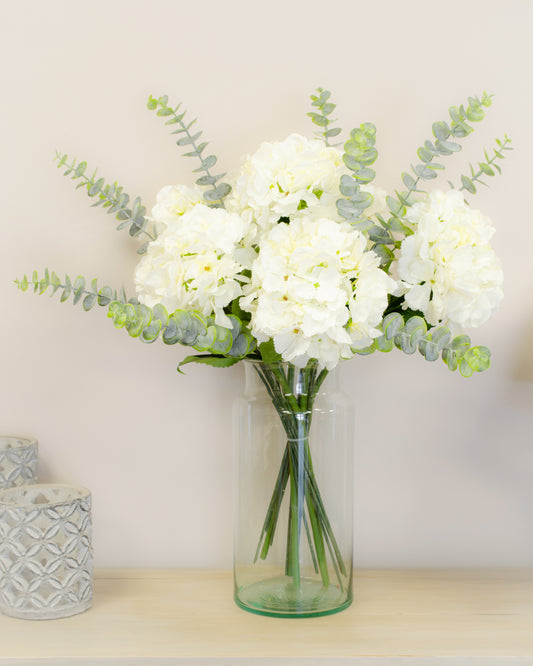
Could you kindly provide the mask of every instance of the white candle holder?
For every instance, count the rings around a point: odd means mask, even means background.
[[[91,494],[86,488],[58,484],[39,484],[0,491],[0,609],[4,614],[25,619],[51,619],[69,616],[85,611],[92,604],[92,593]]]
[[[37,483],[38,447],[37,439],[13,435],[0,435],[0,490],[22,485]]]

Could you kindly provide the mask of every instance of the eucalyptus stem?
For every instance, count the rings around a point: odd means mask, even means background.
[[[65,154],[57,153],[55,158],[58,162],[58,168],[65,167],[64,175],[69,176],[72,180],[81,179],[76,188],[84,187],[91,198],[98,197],[94,206],[103,205],[109,214],[114,214],[120,222],[116,229],[129,228],[130,235],[134,237],[143,234],[151,241],[155,240],[157,236],[155,227],[149,230],[148,221],[145,215],[146,210],[138,196],[129,208],[130,197],[117,182],[108,185],[102,177],[96,178],[96,169],[91,176],[86,176],[87,162],[78,162],[74,159],[69,162],[69,157]]]

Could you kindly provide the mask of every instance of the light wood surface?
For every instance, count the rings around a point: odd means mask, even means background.
[[[232,575],[227,571],[184,570],[106,570],[97,572],[93,608],[81,615],[53,621],[26,621],[0,615],[0,666],[23,665],[85,666],[122,665],[134,666],[209,665],[311,666],[342,665],[366,666],[449,665],[474,666],[533,665],[533,570],[493,571],[447,571],[425,570],[355,572],[355,602],[347,611],[327,617],[296,620],[261,617],[239,610],[232,601]]]

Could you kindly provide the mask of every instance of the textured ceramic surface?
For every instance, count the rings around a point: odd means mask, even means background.
[[[38,447],[36,439],[14,435],[4,435],[0,437],[0,490],[22,485],[37,483]]]
[[[49,619],[63,617],[82,612],[92,604],[92,594],[91,495],[85,488],[56,484],[42,484],[25,487],[14,488],[0,492],[0,610],[7,615],[29,619]]]

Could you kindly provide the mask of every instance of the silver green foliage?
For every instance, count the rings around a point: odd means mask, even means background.
[[[353,129],[350,133],[350,137],[344,145],[343,161],[347,168],[351,171],[351,175],[342,175],[340,183],[340,191],[344,198],[340,198],[337,202],[338,213],[356,229],[367,231],[373,224],[364,213],[365,209],[372,205],[374,199],[370,193],[361,190],[361,185],[367,185],[373,180],[376,174],[370,167],[376,161],[378,154],[375,144],[376,128],[372,123],[364,123],[358,128]]]
[[[138,251],[141,255],[145,252],[148,243],[157,237],[155,226],[150,223],[145,216],[146,209],[142,204],[140,197],[136,197],[130,205],[130,197],[116,181],[110,184],[106,183],[103,177],[97,177],[97,170],[93,171],[91,175],[87,175],[87,161],[77,162],[76,158],[69,160],[68,154],[62,154],[58,152],[55,158],[58,162],[57,168],[65,167],[64,175],[79,181],[75,188],[85,188],[89,197],[97,199],[92,206],[102,206],[110,214],[114,214],[119,223],[116,228],[120,230],[128,228],[130,236],[137,237],[143,235],[149,239]]]
[[[173,125],[177,126],[171,134],[180,135],[176,143],[181,147],[187,146],[191,149],[184,155],[200,159],[200,166],[192,173],[204,173],[196,180],[196,184],[206,188],[203,194],[204,201],[211,207],[224,207],[224,198],[231,192],[231,186],[222,180],[226,173],[214,175],[210,171],[216,163],[218,158],[213,154],[204,156],[204,151],[208,144],[207,142],[199,142],[203,131],[190,130],[198,119],[185,120],[186,110],[180,110],[181,103],[174,107],[168,106],[168,95],[157,98],[150,96],[147,105],[148,109],[155,110],[158,116],[167,118],[165,125]]]
[[[216,324],[213,316],[204,315],[198,311],[180,310],[170,313],[160,303],[151,308],[145,305],[113,301],[109,305],[108,317],[112,318],[115,328],[125,328],[131,337],[137,337],[145,343],[152,343],[160,336],[166,345],[180,344],[190,346],[200,352],[208,352],[212,355],[221,356],[228,356],[239,360],[255,350],[255,339],[236,316],[228,315],[233,328],[229,329]]]
[[[342,132],[341,128],[330,127],[335,121],[329,117],[336,107],[330,100],[331,95],[330,91],[319,88],[315,91],[319,94],[310,96],[312,106],[318,109],[318,111],[312,111],[307,114],[311,119],[314,124],[322,129],[314,133],[324,140],[327,146],[331,146],[329,139],[337,136]]]
[[[401,176],[405,191],[395,191],[395,196],[387,196],[386,200],[390,215],[386,218],[379,214],[375,216],[377,224],[369,223],[364,228],[371,242],[371,248],[381,259],[382,266],[387,270],[394,259],[394,251],[399,248],[401,241],[397,236],[404,237],[413,233],[406,217],[408,208],[415,203],[417,195],[423,192],[420,181],[429,181],[437,178],[439,172],[445,169],[444,165],[434,159],[450,156],[461,150],[461,146],[457,141],[473,133],[472,123],[481,121],[485,116],[484,109],[491,106],[491,96],[484,92],[481,97],[469,97],[467,106],[452,106],[449,110],[450,121],[438,121],[432,124],[433,140],[427,140],[418,148],[417,153],[420,162],[411,166],[411,173],[405,171]],[[462,182],[465,189],[475,191],[474,180],[479,180],[481,174],[477,174],[472,170],[472,178],[463,177]],[[490,163],[487,156],[487,163],[479,167],[483,174],[490,175],[488,171],[493,171],[494,159]],[[342,198],[337,204],[339,212],[348,208],[348,204],[342,202]],[[341,194],[346,195],[341,182]],[[347,163],[347,151],[345,146],[345,163]]]
[[[478,170],[474,169],[473,165],[469,163],[470,171],[470,176],[461,175],[461,186],[458,191],[465,190],[472,194],[477,194],[476,184],[487,185],[482,179],[487,176],[492,177],[496,175],[496,172],[501,175],[501,169],[496,160],[503,160],[505,157],[503,153],[505,151],[514,150],[510,145],[511,141],[506,134],[503,140],[496,139],[496,148],[493,148],[493,154],[491,158],[485,148],[484,154],[486,162],[478,162]],[[453,189],[456,189],[452,182],[448,182]]]
[[[50,272],[46,267],[43,277],[39,277],[38,272],[34,270],[31,279],[25,274],[21,280],[15,280],[16,287],[26,292],[31,285],[35,293],[41,295],[51,289],[51,297],[60,292],[60,302],[65,302],[71,297],[74,305],[81,303],[85,311],[91,310],[95,305],[108,306],[113,302],[120,302],[134,304],[138,302],[136,298],[127,299],[124,287],[117,291],[108,286],[98,287],[98,282],[96,278],[91,281],[89,287],[86,279],[80,275],[73,279],[67,274],[63,281],[54,271]]]
[[[31,285],[35,293],[42,295],[51,288],[51,296],[59,292],[61,302],[66,302],[71,296],[73,304],[81,303],[85,311],[89,311],[96,305],[108,307],[108,315],[113,321],[116,328],[125,328],[130,336],[139,338],[142,342],[152,343],[160,336],[165,344],[172,345],[177,343],[190,346],[200,352],[208,352],[211,356],[210,365],[223,367],[233,364],[218,358],[228,356],[236,362],[255,350],[256,342],[252,335],[236,316],[230,314],[231,329],[217,325],[212,316],[206,316],[197,311],[177,310],[170,314],[163,305],[157,304],[153,308],[140,304],[135,297],[128,299],[123,288],[119,291],[115,290],[108,286],[98,287],[97,279],[93,279],[89,286],[87,280],[80,275],[74,279],[67,275],[62,281],[55,272],[46,269],[41,278],[35,270],[31,278],[26,275],[20,280],[15,281],[16,286],[23,291],[27,291]],[[200,357],[188,357],[182,364],[191,362]]]
[[[481,372],[487,370],[490,365],[490,350],[483,346],[471,346],[471,341],[469,335],[461,335],[453,337],[448,327],[444,326],[435,327],[429,330],[424,319],[419,316],[411,316],[406,319],[399,313],[394,312],[386,315],[382,323],[382,335],[374,340],[373,344],[363,350],[354,350],[361,355],[371,354],[375,351],[388,352],[395,347],[407,354],[413,354],[417,350],[429,361],[436,361],[440,356],[451,371],[459,370],[464,377],[469,377],[475,372]]]
[[[426,140],[422,146],[418,148],[417,153],[420,163],[411,166],[411,173],[406,172],[402,173],[402,181],[407,190],[401,193],[396,192],[396,200],[394,206],[389,206],[393,217],[402,218],[405,214],[405,209],[413,204],[416,200],[412,193],[424,191],[420,187],[420,180],[428,181],[437,178],[439,172],[446,168],[439,162],[433,161],[436,157],[440,158],[449,156],[461,150],[461,145],[456,141],[466,137],[474,131],[471,123],[479,122],[485,118],[485,109],[491,106],[493,97],[485,92],[481,97],[469,97],[467,106],[462,105],[450,107],[449,114],[451,122],[439,121],[432,124],[432,133],[435,140]]]

